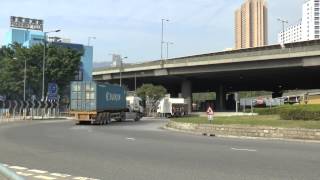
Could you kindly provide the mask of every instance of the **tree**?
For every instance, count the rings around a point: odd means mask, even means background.
[[[137,95],[144,101],[147,108],[149,112],[147,113],[151,114],[151,113],[156,111],[159,103],[162,98],[164,97],[167,92],[167,90],[162,86],[155,86],[151,84],[144,84],[144,85],[137,89]]]
[[[28,95],[35,95],[40,98],[41,97],[42,83],[43,44],[35,45],[30,48],[23,47],[19,44],[13,44],[8,47],[4,47],[0,48],[0,95],[4,95],[11,99],[18,99],[23,97],[24,66],[24,62],[27,61],[27,98],[31,97]],[[47,49],[45,76],[45,93],[48,82],[56,82],[60,89],[64,89],[75,77],[79,69],[83,52],[68,48],[66,48],[50,45]]]

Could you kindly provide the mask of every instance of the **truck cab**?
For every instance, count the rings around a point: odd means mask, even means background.
[[[133,119],[138,120],[139,120],[143,117],[144,113],[144,109],[142,103],[142,99],[136,96],[128,96],[126,97],[128,110],[129,113],[131,113],[135,114],[136,117]],[[129,116],[131,115],[128,115],[128,113],[127,114],[127,116]]]

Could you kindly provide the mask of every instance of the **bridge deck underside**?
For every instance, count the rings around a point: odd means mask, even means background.
[[[183,80],[189,80],[192,84],[192,92],[207,92],[216,90],[219,86],[223,85],[227,91],[256,91],[261,90],[272,91],[276,91],[280,89],[286,90],[303,89],[320,89],[320,67],[292,67],[290,68],[281,68],[245,70],[220,72],[211,72],[192,74],[175,75],[152,77],[137,77],[137,87],[141,86],[142,84],[151,83],[165,86],[169,92],[176,93],[181,92],[181,85]],[[134,90],[134,78],[124,78],[123,83],[128,86],[130,90]],[[119,83],[118,78],[108,81],[112,83]]]

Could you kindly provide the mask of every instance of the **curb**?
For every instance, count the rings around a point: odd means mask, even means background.
[[[238,139],[251,140],[255,140],[274,141],[276,140],[281,141],[290,142],[309,143],[315,143],[320,144],[320,140],[310,140],[298,139],[280,138],[274,138],[256,137],[242,136],[224,135],[219,135],[215,134],[212,136],[212,134],[204,133],[197,132],[184,130],[172,128],[167,126],[168,124],[163,127],[162,128],[162,129],[170,131],[182,133],[191,135],[202,136],[211,137],[223,138]]]

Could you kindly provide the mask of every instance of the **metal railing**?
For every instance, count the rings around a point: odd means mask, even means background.
[[[25,179],[17,175],[17,174],[6,167],[4,165],[0,164],[0,179],[3,180],[25,180]]]
[[[60,107],[58,102],[51,102],[47,101],[43,102],[37,101],[26,101],[12,100],[8,100],[6,101],[0,101],[0,123],[3,122],[7,122],[23,120],[43,119],[54,118],[60,117]]]

